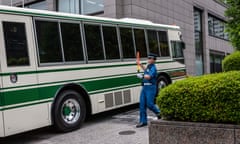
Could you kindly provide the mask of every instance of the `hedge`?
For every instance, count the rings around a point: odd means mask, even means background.
[[[229,71],[236,70],[240,70],[240,51],[237,51],[225,57],[222,63],[222,67],[223,71]]]
[[[157,98],[157,103],[161,111],[163,119],[171,120],[175,120],[197,122],[204,122],[221,123],[225,123],[240,124],[240,71],[231,71],[231,72],[212,74],[202,76],[186,78],[186,79],[176,82],[162,89]]]

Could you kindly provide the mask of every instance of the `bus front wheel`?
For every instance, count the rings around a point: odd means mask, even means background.
[[[54,106],[53,118],[54,122],[54,126],[61,132],[67,132],[72,131],[79,128],[83,122],[86,116],[86,106],[84,100],[80,94],[76,92],[71,90],[67,90],[62,92],[56,101],[55,105]]]

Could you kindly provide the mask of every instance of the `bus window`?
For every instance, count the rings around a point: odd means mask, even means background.
[[[82,43],[81,35],[80,30],[80,26],[79,24],[67,23],[61,23],[61,28],[62,40],[64,52],[64,55],[65,61],[83,61],[84,59]]]
[[[134,29],[134,34],[135,40],[136,50],[140,52],[142,58],[143,57],[147,57],[147,52],[146,43],[144,31],[143,29]]]
[[[132,29],[130,28],[125,28],[121,27],[120,30],[121,44],[122,46],[123,58],[134,58],[135,56],[134,43],[133,45]]]
[[[159,57],[160,55],[159,48],[157,36],[157,32],[153,30],[147,30],[148,39],[149,51],[150,53],[154,53],[158,55]]]
[[[101,26],[97,25],[84,24],[85,36],[86,40],[87,52],[88,56],[88,60],[104,60],[104,56],[102,40],[101,35],[100,27]]]
[[[169,47],[168,43],[167,32],[165,31],[158,31],[159,40],[160,44],[160,52],[162,57],[165,57],[170,56]]]
[[[105,45],[106,59],[120,59],[120,56],[118,44],[117,34],[116,27],[105,26],[101,27],[103,28],[104,44]]]
[[[58,23],[56,22],[45,21],[39,20],[37,20],[35,21],[36,27],[37,38],[38,46],[40,61],[40,63],[44,63],[63,62],[62,55],[61,47],[60,42],[60,38],[59,34]]]
[[[183,58],[183,55],[184,43],[180,41],[171,41],[172,52],[173,58]]]
[[[10,66],[24,66],[29,65],[28,49],[26,36],[25,25],[24,23],[10,22],[3,22],[4,37],[5,41],[5,46],[7,58],[7,65]]]

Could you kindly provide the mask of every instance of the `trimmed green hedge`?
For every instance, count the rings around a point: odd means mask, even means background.
[[[229,71],[236,70],[240,70],[240,51],[237,51],[225,57],[222,63],[223,72],[224,71]]]
[[[159,94],[157,98],[157,103],[161,111],[162,119],[173,120],[200,122],[227,123],[235,123],[240,124],[240,71],[231,71],[231,72],[212,74],[202,76],[186,78],[186,79],[176,82],[163,89]]]

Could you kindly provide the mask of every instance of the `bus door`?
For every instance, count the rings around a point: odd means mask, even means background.
[[[43,117],[42,113],[46,113],[47,105],[46,107],[40,104],[38,95],[36,71],[36,58],[34,50],[35,49],[33,28],[32,19],[31,17],[15,15],[0,14],[0,46],[1,68],[2,84],[1,93],[3,120],[5,130],[4,133],[5,136],[28,130],[36,128],[43,123],[43,119],[48,119],[47,117]]]

